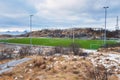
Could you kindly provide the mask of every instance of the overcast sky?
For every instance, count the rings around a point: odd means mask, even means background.
[[[100,27],[104,28],[104,6],[109,6],[108,10],[107,8],[108,13],[107,24],[107,29],[114,29],[116,24],[116,17],[119,16],[120,16],[120,0],[0,0],[0,31],[20,31],[29,30],[29,22],[30,16],[28,16],[32,14],[34,15],[32,18],[33,26],[33,30],[38,30],[42,28],[51,28],[49,29],[58,28],[64,28],[77,27],[81,28],[86,27],[93,27],[100,28]]]

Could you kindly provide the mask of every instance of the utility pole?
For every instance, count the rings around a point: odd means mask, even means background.
[[[30,43],[32,49],[32,19],[33,15],[30,15]]]
[[[108,5],[107,7],[103,7],[105,10],[105,25],[104,38],[104,45],[106,48],[106,30],[107,18],[107,8],[109,8]]]

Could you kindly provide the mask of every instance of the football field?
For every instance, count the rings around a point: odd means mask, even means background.
[[[35,45],[50,46],[58,46],[69,47],[72,42],[73,44],[73,39],[67,38],[32,38],[32,44]],[[75,39],[74,42],[75,43],[79,45],[80,45],[81,48],[90,49],[97,49],[103,45],[103,40],[87,40],[79,39]],[[12,39],[0,40],[0,42],[14,43],[21,44],[30,44],[30,38],[14,38]],[[117,42],[115,41],[107,40],[106,43],[109,44],[113,44]]]

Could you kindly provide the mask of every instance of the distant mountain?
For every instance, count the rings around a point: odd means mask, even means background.
[[[22,32],[27,33],[29,32],[26,30]]]
[[[8,31],[4,32],[0,32],[0,35],[19,35],[27,33],[27,31],[19,32],[21,31]]]

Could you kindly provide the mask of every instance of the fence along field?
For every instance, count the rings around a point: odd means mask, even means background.
[[[69,47],[72,42],[73,44],[73,40],[69,38],[32,38],[32,44],[35,45],[50,46],[58,46]],[[80,45],[81,48],[90,49],[97,49],[102,46],[103,46],[103,40],[87,40],[75,39],[75,43]],[[30,44],[30,38],[16,38],[12,39],[0,40],[0,42],[12,43],[23,44]],[[115,41],[107,40],[107,44],[114,44],[117,42]],[[92,48],[91,46],[92,44]]]

